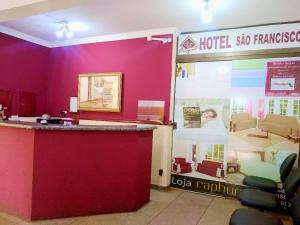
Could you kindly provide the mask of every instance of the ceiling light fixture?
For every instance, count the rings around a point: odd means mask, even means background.
[[[57,38],[61,38],[65,37],[69,39],[71,39],[74,35],[72,31],[71,32],[69,26],[67,22],[61,22],[61,26],[59,30],[57,31],[56,32],[56,36]]]
[[[213,17],[211,4],[211,0],[203,0],[202,15],[202,19],[203,23],[209,23],[211,22]]]

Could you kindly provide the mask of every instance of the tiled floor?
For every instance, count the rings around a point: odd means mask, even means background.
[[[130,213],[111,214],[91,216],[62,219],[49,220],[32,222],[26,222],[13,216],[0,212],[0,225],[147,225],[145,224],[154,225],[228,225],[228,223],[230,216],[234,210],[241,207],[240,203],[238,201],[231,199],[227,199],[195,193],[185,192],[178,190],[172,189],[168,191],[151,190],[151,201],[136,212]],[[285,225],[291,225],[291,223],[287,217],[280,217],[285,220]]]

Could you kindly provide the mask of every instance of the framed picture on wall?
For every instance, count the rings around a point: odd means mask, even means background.
[[[121,112],[121,101],[122,79],[122,72],[114,72],[112,73],[105,73],[83,74],[79,74],[78,91],[78,111],[93,111],[116,112]]]

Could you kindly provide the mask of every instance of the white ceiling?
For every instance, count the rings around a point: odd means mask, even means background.
[[[81,27],[75,26],[75,39],[139,31],[174,27],[182,32],[235,27],[271,23],[294,21],[300,20],[299,7],[300,9],[300,0],[224,0],[224,2],[214,13],[213,23],[206,25],[201,23],[201,13],[199,8],[195,6],[195,0],[91,0],[87,1],[78,1],[75,6],[56,11],[52,11],[15,20],[7,21],[0,23],[4,27],[18,31],[49,42],[56,42],[55,31],[59,29],[59,22],[63,20],[73,23],[82,23]]]
[[[42,2],[47,0],[21,0],[23,1],[17,0],[10,0],[8,1],[2,1],[0,5],[0,10],[5,10],[14,8],[28,5],[37,3]]]

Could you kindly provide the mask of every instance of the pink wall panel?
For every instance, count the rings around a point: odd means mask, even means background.
[[[0,173],[1,177],[0,188],[0,209],[23,217],[30,220],[32,201],[32,193],[34,149],[34,130],[5,127],[1,127],[0,132],[1,147],[0,156]]]
[[[50,49],[7,35],[0,33],[0,90],[8,90],[12,92],[12,104],[10,112],[17,115],[18,111],[19,91],[23,90],[24,91],[33,92],[37,94],[37,113],[38,115],[44,112],[45,106],[46,94],[45,90],[47,85],[47,67],[49,60]]]
[[[58,116],[60,111],[63,109],[69,110],[69,96],[77,96],[78,75],[82,73],[119,72],[123,72],[122,105],[122,112],[118,113],[90,112],[81,112],[79,117],[85,119],[116,120],[133,121],[137,120],[137,104],[138,100],[160,100],[165,101],[165,122],[169,121],[169,109],[172,62],[172,43],[163,44],[159,42],[149,42],[144,38],[80,45],[50,49],[16,38],[0,33],[0,90],[8,90],[12,92],[12,99],[11,114],[18,114],[19,92],[22,91],[33,92],[37,94],[37,115],[48,112],[53,116]]]
[[[169,109],[172,57],[172,43],[164,44],[157,42],[149,42],[144,38],[134,39],[72,46],[57,48],[51,50],[50,73],[50,77],[47,96],[47,108],[51,115],[59,115],[60,110],[65,109],[69,110],[69,96],[77,96],[78,75],[82,73],[111,72],[123,72],[122,112],[118,113],[90,112],[80,112],[80,118],[106,120],[120,120],[133,121],[137,119],[137,104],[138,100],[160,100],[165,101],[166,108],[165,113],[165,122],[169,121]]]

